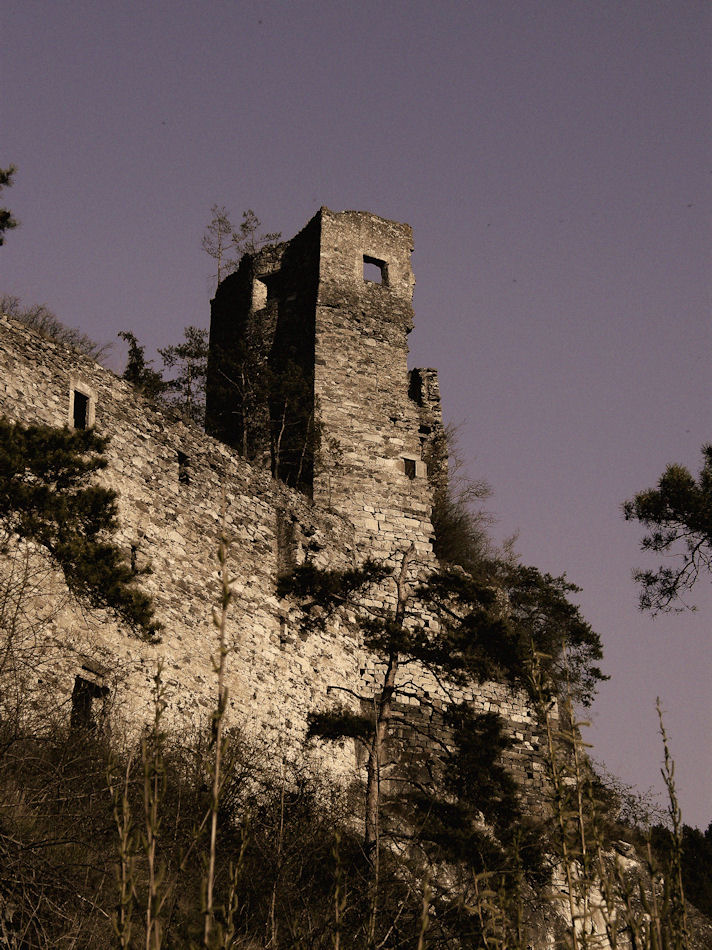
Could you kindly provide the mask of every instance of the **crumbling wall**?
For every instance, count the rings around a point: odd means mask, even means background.
[[[244,257],[237,272],[222,282],[213,301],[207,423],[214,438],[147,402],[131,386],[85,356],[5,318],[0,324],[0,412],[15,420],[59,426],[84,423],[111,437],[103,480],[118,493],[121,544],[139,569],[149,564],[153,572],[140,581],[153,599],[164,627],[160,644],[143,643],[97,612],[86,614],[65,599],[55,577],[57,607],[42,625],[48,648],[38,692],[50,692],[57,706],[111,700],[116,715],[134,724],[149,718],[154,675],[161,660],[168,722],[184,725],[206,721],[215,703],[214,655],[217,644],[210,613],[220,596],[217,549],[222,530],[229,540],[233,598],[228,624],[228,722],[287,750],[303,742],[308,712],[331,706],[334,697],[374,696],[380,688],[383,673],[376,659],[364,650],[357,631],[345,624],[305,635],[295,614],[277,596],[277,580],[309,556],[319,567],[342,568],[374,556],[397,566],[411,543],[417,551],[411,581],[437,567],[432,547],[431,496],[423,454],[442,427],[436,371],[407,369],[407,335],[412,326],[411,228],[362,212],[333,213],[324,207],[295,239]],[[518,743],[510,758],[512,768],[534,800],[542,786],[537,724],[524,697],[494,683],[450,692],[452,697],[501,714]],[[288,438],[279,446],[287,363],[302,374]],[[443,698],[442,686],[421,670],[410,703],[414,718],[429,716],[427,700]],[[352,745],[345,744],[333,762],[348,771],[356,764]],[[394,599],[393,581],[387,581],[379,599]],[[317,422],[319,439],[310,442],[309,425]]]
[[[146,721],[151,715],[152,680],[161,659],[169,723],[187,725],[206,721],[215,703],[215,680],[211,658],[218,646],[210,612],[220,597],[217,550],[221,530],[230,542],[230,568],[234,598],[229,614],[228,635],[231,651],[228,659],[229,721],[255,735],[294,748],[303,738],[307,711],[324,703],[328,685],[354,686],[362,664],[357,641],[315,634],[306,639],[286,627],[284,608],[276,596],[276,580],[284,565],[300,563],[307,555],[323,566],[347,566],[355,555],[352,526],[342,518],[314,509],[303,496],[273,481],[265,470],[248,465],[228,447],[148,404],[131,386],[91,360],[14,322],[0,322],[0,412],[13,420],[59,426],[70,424],[70,395],[75,389],[89,396],[98,434],[111,436],[102,481],[118,493],[120,528],[118,540],[140,568],[149,564],[153,572],[140,582],[154,600],[163,629],[160,643],[153,645],[136,639],[100,613],[83,611],[58,590],[57,608],[43,625],[42,635],[52,647],[53,663],[42,674],[57,706],[69,703],[87,656],[105,670],[117,713],[127,721]]]
[[[421,445],[421,452],[427,466],[427,477],[432,494],[446,490],[449,482],[447,441],[443,424],[440,391],[437,370],[430,368],[414,368],[409,375],[409,397],[417,407],[419,425],[418,429]]]
[[[430,499],[419,431],[418,408],[409,396],[407,336],[413,325],[412,296],[414,281],[410,260],[413,244],[411,227],[361,212],[334,213],[321,208],[320,277],[316,319],[316,353],[315,386],[323,428],[322,466],[314,482],[314,499],[347,516],[354,523],[359,544],[386,558],[413,541],[420,558],[432,558],[432,526],[430,522]]]
[[[432,559],[432,524],[423,448],[429,433],[440,424],[439,400],[426,395],[428,420],[423,422],[422,392],[414,397],[407,369],[407,336],[413,325],[412,233],[410,227],[363,212],[335,213],[323,208],[294,239],[243,258],[238,272],[221,283],[213,300],[206,422],[207,430],[237,447],[245,457],[269,466],[275,476],[312,496],[317,506],[343,514],[354,524],[358,544],[376,556],[390,558],[414,541],[420,557]],[[428,392],[437,393],[437,373],[427,370]]]
[[[314,350],[315,312],[319,264],[318,219],[314,219],[292,240],[243,257],[237,272],[220,283],[212,302],[206,414],[206,431],[236,448],[243,457],[268,468],[281,481],[311,496],[318,427],[314,397]]]

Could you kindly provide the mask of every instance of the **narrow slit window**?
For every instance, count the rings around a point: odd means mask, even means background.
[[[190,465],[188,456],[179,450],[177,454],[178,464],[178,481],[182,484],[190,484]]]
[[[409,458],[404,458],[403,461],[405,475],[410,479],[415,479],[417,472],[416,460]]]
[[[291,574],[297,566],[297,548],[298,544],[295,520],[284,510],[277,510],[276,534],[277,548],[277,574],[279,579]]]
[[[363,255],[363,275],[364,281],[379,284],[387,284],[387,266],[385,261],[367,255]]]
[[[73,390],[73,411],[72,411],[73,425],[75,429],[84,429],[88,428],[89,420],[89,396],[77,390]]]

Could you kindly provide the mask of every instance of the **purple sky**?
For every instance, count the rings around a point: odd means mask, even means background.
[[[697,593],[698,612],[652,619],[639,613],[630,569],[649,563],[638,551],[639,530],[621,519],[620,502],[653,483],[671,460],[699,469],[701,443],[712,439],[710,290],[712,9],[706,0],[596,0],[527,0],[303,2],[5,0],[1,17],[0,165],[18,164],[17,183],[3,197],[22,222],[0,251],[0,291],[50,306],[61,319],[103,342],[130,328],[152,349],[177,341],[185,324],[208,325],[211,263],[199,246],[212,203],[225,204],[238,222],[242,210],[252,206],[267,227],[291,237],[319,208],[368,210],[414,225],[417,327],[411,338],[413,364],[438,366],[447,420],[458,424],[468,473],[492,482],[500,539],[518,530],[522,559],[577,582],[585,615],[603,637],[609,681],[593,709],[593,753],[626,783],[660,789],[655,696],[663,697],[685,821],[705,828],[712,818],[711,586],[704,580]],[[124,351],[116,344],[110,364],[121,369]]]

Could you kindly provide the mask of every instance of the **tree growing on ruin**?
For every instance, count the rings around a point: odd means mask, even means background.
[[[262,224],[254,212],[250,209],[242,213],[242,220],[238,228],[233,234],[233,245],[238,256],[238,261],[246,253],[253,254],[266,245],[277,243],[281,238],[281,232],[261,232]]]
[[[211,219],[202,238],[202,248],[216,261],[217,271],[215,276],[218,286],[224,277],[235,269],[238,262],[235,258],[232,240],[234,229],[229,217],[226,207],[215,204],[211,208]]]
[[[703,465],[697,480],[684,465],[670,464],[659,480],[657,486],[638,493],[622,506],[626,520],[638,521],[648,533],[642,537],[641,550],[659,553],[671,559],[673,566],[662,565],[656,570],[635,570],[634,577],[640,586],[640,608],[655,614],[673,609],[682,609],[684,595],[692,589],[703,574],[709,574],[712,569],[712,445],[704,445],[702,449]]]
[[[480,570],[481,566],[494,558],[494,547],[489,532],[495,518],[484,509],[484,504],[492,495],[492,488],[485,479],[474,480],[463,473],[464,464],[458,451],[456,427],[450,426],[437,430],[427,444],[424,454],[432,497],[431,519],[434,531],[434,552],[441,562],[459,566],[469,572]]]
[[[215,277],[219,286],[224,277],[236,270],[243,255],[247,253],[253,254],[262,247],[280,240],[282,232],[261,232],[261,221],[251,209],[243,212],[241,224],[236,228],[232,225],[229,212],[225,207],[214,204],[211,208],[211,219],[205,230],[202,241],[202,248],[216,261],[217,271]]]
[[[338,614],[340,624],[351,627],[373,662],[376,675],[375,695],[365,695],[349,688],[333,687],[334,707],[311,714],[309,735],[332,742],[352,738],[364,747],[366,758],[366,780],[363,803],[365,852],[377,876],[379,843],[383,834],[419,849],[432,862],[463,861],[474,871],[541,873],[541,842],[520,809],[516,784],[502,764],[501,755],[512,744],[497,713],[479,714],[458,698],[458,693],[486,680],[505,684],[515,690],[533,691],[532,666],[534,656],[551,700],[570,683],[579,702],[590,703],[597,683],[604,678],[597,664],[601,656],[600,640],[567,597],[577,589],[562,578],[552,578],[532,568],[502,566],[499,582],[482,572],[476,577],[458,568],[438,570],[418,580],[413,545],[395,570],[372,561],[350,571],[319,571],[308,562],[280,583],[280,593],[297,598],[303,631],[324,630]],[[416,687],[424,670],[437,686],[431,695]],[[437,725],[429,741],[422,741],[431,723]],[[420,713],[413,715],[413,703],[419,706]]]
[[[344,693],[361,704],[359,713],[339,703],[331,711],[316,713],[310,717],[310,735],[328,739],[355,738],[364,743],[368,755],[364,807],[364,844],[367,855],[374,862],[380,836],[381,818],[380,786],[384,780],[386,748],[393,726],[405,724],[400,704],[418,698],[408,672],[415,665],[459,685],[485,678],[515,678],[515,644],[497,607],[494,591],[466,576],[447,573],[432,575],[426,585],[419,585],[412,575],[416,557],[411,545],[396,571],[371,561],[359,569],[347,571],[318,571],[308,562],[281,583],[281,594],[296,596],[302,606],[302,623],[305,629],[324,628],[338,612],[342,622],[354,627],[368,652],[375,658],[379,672],[375,698],[345,688]],[[390,599],[376,592],[386,584],[393,588]],[[439,606],[438,623],[430,625]]]
[[[158,399],[166,392],[167,384],[161,373],[153,369],[151,360],[146,359],[145,352],[145,347],[138,343],[136,336],[130,331],[120,331],[117,336],[128,343],[127,363],[121,377],[131,384],[136,389],[149,399]]]
[[[61,429],[38,425],[26,426],[0,419],[0,541],[5,549],[26,542],[50,557],[53,565],[61,571],[69,591],[83,604],[108,611],[142,638],[152,639],[160,628],[150,597],[138,588],[136,571],[114,539],[118,527],[116,493],[97,484],[95,475],[106,467],[105,450],[109,441],[90,430]]]
[[[126,366],[121,377],[129,382],[143,395],[150,399],[161,401],[176,408],[184,418],[202,427],[204,422],[208,351],[208,330],[188,325],[184,330],[184,338],[180,343],[158,349],[165,368],[170,374],[167,378],[160,372],[152,368],[152,361],[145,357],[145,347],[138,343],[136,336],[131,331],[122,331],[117,335],[129,344]]]
[[[582,590],[564,576],[555,577],[534,567],[504,561],[495,563],[497,585],[506,599],[508,623],[514,628],[520,645],[530,644],[537,653],[537,665],[551,696],[557,698],[564,694],[575,704],[586,707],[592,704],[599,684],[609,678],[601,669],[600,665],[603,655],[600,637],[582,615],[579,607],[570,600]]]
[[[184,327],[184,340],[177,344],[158,349],[166,369],[173,374],[166,381],[166,392],[170,401],[188,419],[200,426],[204,424],[208,352],[208,330],[193,326]]]
[[[313,375],[292,358],[288,358],[282,363],[269,365],[262,381],[263,389],[268,398],[270,418],[270,445],[273,477],[297,488],[310,491],[313,479],[315,457],[319,452],[321,440],[321,426],[314,403],[313,388]]]

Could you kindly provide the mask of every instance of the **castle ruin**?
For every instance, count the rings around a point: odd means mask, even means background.
[[[128,723],[149,719],[154,675],[160,660],[169,723],[204,724],[216,702],[212,657],[216,646],[210,611],[221,595],[216,552],[221,531],[229,538],[233,599],[228,622],[228,721],[265,745],[285,751],[302,743],[309,713],[329,706],[329,690],[341,689],[374,694],[374,663],[355,633],[344,628],[304,635],[277,594],[277,578],[308,558],[321,567],[343,568],[373,557],[395,563],[412,544],[422,572],[435,567],[427,449],[442,427],[436,371],[407,369],[407,336],[413,324],[410,227],[361,212],[334,213],[323,207],[295,238],[243,257],[237,271],[221,282],[212,304],[205,432],[178,420],[91,359],[4,317],[0,321],[0,412],[14,421],[88,427],[110,437],[103,481],[118,493],[121,543],[137,567],[152,567],[141,584],[153,599],[163,628],[160,643],[140,642],[98,611],[87,614],[63,595],[60,579],[47,575],[44,592],[53,591],[52,609],[42,608],[43,657],[33,672],[35,690],[75,709],[111,705],[113,719]],[[518,744],[509,756],[511,768],[534,801],[544,777],[537,753],[538,724],[524,697],[493,683],[458,692],[478,709],[499,711]],[[354,775],[359,765],[352,745],[344,743],[333,767]],[[430,696],[439,688],[424,675],[418,689]]]

